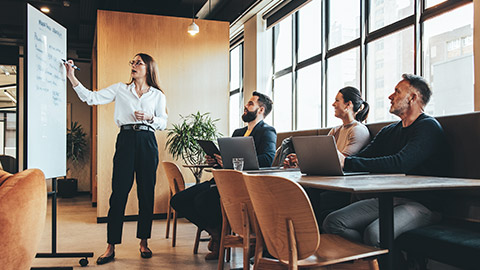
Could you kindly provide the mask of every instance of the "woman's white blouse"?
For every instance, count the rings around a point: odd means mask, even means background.
[[[150,87],[149,91],[145,93],[139,98],[136,92],[134,83],[128,85],[124,83],[118,83],[98,91],[93,91],[86,89],[81,83],[74,88],[74,89],[81,100],[89,105],[97,105],[106,104],[115,101],[115,105],[114,120],[118,127],[128,124],[144,124],[152,126],[155,129],[161,130],[165,129],[167,124],[166,101],[165,95],[159,90],[153,87]],[[136,111],[143,111],[154,116],[153,123],[145,120],[143,121],[136,120],[134,113]]]

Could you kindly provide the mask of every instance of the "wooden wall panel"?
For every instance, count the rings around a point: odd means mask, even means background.
[[[186,31],[192,19],[107,11],[98,11],[97,16],[96,56],[97,60],[97,85],[99,89],[118,82],[128,82],[131,69],[127,64],[136,53],[144,52],[153,56],[159,65],[161,85],[166,94],[169,114],[168,127],[180,121],[179,114],[186,115],[197,111],[211,113],[213,118],[220,118],[219,129],[223,134],[227,134],[228,127],[229,37],[229,23],[223,22],[196,20],[201,32],[192,38]],[[116,136],[119,130],[113,121],[114,103],[97,107],[97,176],[98,182],[97,217],[106,217],[108,209],[108,201],[111,191],[112,161]],[[155,213],[165,213],[168,185],[160,164],[158,165],[156,190]],[[160,161],[173,159],[165,150],[166,131],[156,131],[160,154]],[[138,210],[135,185],[130,194],[125,215],[136,215]],[[193,176],[188,170],[182,170],[188,182],[194,182]],[[181,160],[177,164],[182,165]]]

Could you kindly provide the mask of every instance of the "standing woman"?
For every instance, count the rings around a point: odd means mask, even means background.
[[[154,133],[156,129],[160,130],[165,129],[167,121],[166,104],[165,95],[158,85],[158,66],[152,57],[143,53],[138,53],[130,63],[131,69],[131,79],[128,84],[118,83],[98,91],[91,91],[87,89],[79,82],[74,73],[74,64],[71,59],[65,65],[67,72],[67,76],[80,99],[90,105],[106,104],[115,101],[115,109],[114,118],[115,122],[120,128],[120,132],[117,137],[115,154],[113,160],[112,191],[110,198],[110,208],[108,213],[107,240],[108,245],[106,252],[97,259],[97,264],[104,264],[113,260],[115,255],[115,244],[121,243],[125,207],[129,193],[133,184],[134,172],[136,176],[139,211],[137,229],[137,238],[141,239],[140,244],[141,258],[150,258],[152,253],[147,244],[147,239],[151,237],[154,199],[154,188],[156,180],[156,173],[158,162],[158,148]]]

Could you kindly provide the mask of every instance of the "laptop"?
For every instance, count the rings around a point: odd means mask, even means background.
[[[302,173],[309,175],[341,176],[365,174],[369,172],[344,172],[341,167],[340,161],[338,158],[337,150],[335,140],[333,136],[300,136],[292,138],[298,161],[298,164]]]
[[[222,158],[223,166],[224,169],[233,169],[232,158],[238,157],[244,159],[244,165],[243,170],[259,170],[259,165],[256,153],[253,137],[248,137],[230,137],[218,138],[218,144]]]

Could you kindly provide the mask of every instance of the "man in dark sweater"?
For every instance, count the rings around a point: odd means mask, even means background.
[[[393,94],[388,97],[391,101],[390,113],[394,114],[401,118],[401,121],[384,127],[366,147],[357,154],[340,160],[346,171],[368,171],[374,173],[403,173],[408,174],[445,176],[448,172],[449,151],[442,128],[435,118],[424,114],[424,109],[430,98],[431,94],[431,89],[422,77],[408,74],[403,74],[403,80],[398,83]],[[370,245],[379,246],[378,199],[364,199],[356,202],[332,213],[325,219],[323,226],[324,232],[338,234],[353,241],[362,242]],[[394,199],[394,233],[395,237],[406,231],[431,224],[439,218],[429,209],[433,202],[433,193],[420,192],[422,193],[399,194]]]
[[[211,236],[211,240],[208,246],[211,252],[204,258],[208,260],[218,259],[219,253],[219,245],[222,219],[218,189],[213,178],[209,181],[203,182],[176,194],[171,200],[171,205],[177,212],[202,229],[207,231]],[[258,92],[254,92],[253,95],[244,107],[244,113],[241,119],[248,125],[243,128],[236,129],[233,133],[232,137],[243,136],[252,136],[254,140],[258,161],[260,167],[267,167],[271,166],[275,154],[276,146],[276,133],[275,129],[264,122],[264,118],[269,114],[272,109],[272,100],[267,96]],[[217,162],[221,168],[223,164],[221,156],[217,155],[214,157],[207,157],[207,163],[213,165]]]

